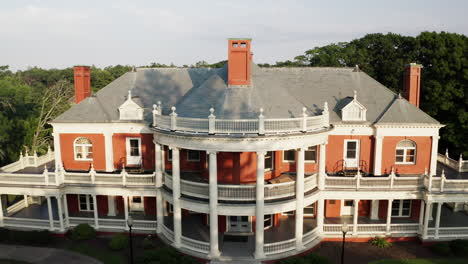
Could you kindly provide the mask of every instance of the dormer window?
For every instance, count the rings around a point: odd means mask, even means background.
[[[342,115],[342,120],[345,121],[366,121],[366,113],[367,109],[359,102],[357,100],[357,94],[355,90],[354,92],[354,97],[352,101],[351,101],[345,106],[341,109]]]
[[[131,91],[129,90],[127,99],[119,108],[120,120],[143,120],[143,108],[136,103],[136,102],[132,100]]]

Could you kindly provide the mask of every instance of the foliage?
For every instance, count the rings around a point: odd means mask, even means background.
[[[384,248],[392,246],[392,243],[387,240],[383,237],[374,237],[376,238],[372,239],[371,244],[379,248]]]
[[[114,236],[109,243],[109,248],[113,250],[118,251],[128,247],[129,243],[129,237],[123,234],[118,234]]]
[[[136,263],[141,264],[153,263],[176,264],[195,264],[199,263],[194,259],[190,257],[184,255],[176,251],[175,249],[167,247],[153,250],[146,250],[143,255],[137,258]]]
[[[281,264],[332,264],[332,261],[322,256],[318,255],[312,253],[304,256],[288,258],[284,260],[279,261],[278,263]]]
[[[20,261],[16,260],[6,259],[0,259],[0,264],[29,264],[29,262]]]
[[[88,224],[84,223],[85,224],[80,224],[75,227],[71,232],[70,237],[73,240],[87,240],[92,239],[96,237],[96,233],[95,229]]]
[[[451,249],[448,243],[442,242],[440,243],[436,243],[430,246],[431,251],[439,255],[444,256],[450,256],[452,253]]]
[[[5,243],[9,243],[27,245],[46,245],[51,244],[54,240],[53,234],[46,230],[40,231],[27,231],[13,230],[2,228],[0,228],[0,242]]]
[[[460,256],[468,256],[468,240],[457,239],[449,242],[449,246],[451,250],[455,255]]]
[[[467,259],[383,259],[385,260],[380,260],[371,262],[368,264],[463,264],[467,263]]]
[[[151,236],[148,236],[144,238],[141,243],[141,247],[145,249],[150,249],[154,248],[155,245],[154,244],[152,240]]]
[[[66,249],[69,250],[85,255],[95,258],[101,261],[102,263],[107,264],[124,264],[128,263],[126,258],[120,255],[121,254],[116,254],[115,252],[104,250],[101,248],[92,246],[85,242],[80,242],[76,243],[76,242],[67,247]]]

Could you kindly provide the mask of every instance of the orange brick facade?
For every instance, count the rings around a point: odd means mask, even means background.
[[[396,174],[420,174],[424,173],[425,169],[430,167],[431,155],[431,149],[432,141],[430,137],[383,137],[382,154],[382,173],[386,174],[391,172],[393,166]],[[407,139],[414,141],[416,144],[416,159],[415,164],[395,164],[395,152],[397,144],[402,140]]]

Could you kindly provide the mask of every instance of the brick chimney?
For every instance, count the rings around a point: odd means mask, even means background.
[[[419,108],[420,100],[420,89],[421,71],[422,65],[414,63],[411,63],[405,66],[404,77],[404,96],[409,102]]]
[[[251,39],[247,38],[232,38],[228,40],[228,86],[247,85],[251,85],[251,64],[252,56],[250,50],[251,43]]]
[[[78,103],[77,104],[83,100],[91,95],[91,76],[90,67],[88,66],[75,66],[74,69],[74,76],[75,98],[75,103]]]

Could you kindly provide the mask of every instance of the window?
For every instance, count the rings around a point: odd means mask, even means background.
[[[294,150],[285,150],[287,151],[283,151],[283,161],[286,162],[295,162],[295,157],[296,151]]]
[[[240,45],[241,48],[246,48],[247,44],[244,42],[243,41]]]
[[[304,210],[304,216],[314,216],[315,214],[315,204],[310,204],[310,205],[305,207]]]
[[[93,153],[92,144],[90,140],[86,138],[82,137],[75,139],[74,146],[74,154],[75,160],[92,160],[93,158]]]
[[[233,48],[237,48],[238,46],[238,42],[233,42],[232,45]]]
[[[308,162],[316,162],[317,158],[317,146],[312,146],[305,150],[305,161]]]
[[[356,158],[357,150],[357,141],[353,140],[348,140],[350,141],[346,141],[346,158],[349,159],[354,159]]]
[[[336,201],[334,200],[329,200],[329,204],[336,204]]]
[[[140,147],[139,143],[140,143],[139,139],[130,139],[129,142],[129,148],[130,156],[140,156]]]
[[[411,200],[394,200],[392,204],[392,213],[391,213],[393,217],[409,217],[411,212]]]
[[[141,164],[141,138],[126,138],[126,144],[127,158],[126,163],[129,165],[137,165]]]
[[[272,227],[273,223],[273,216],[271,215],[265,215],[264,218],[264,229],[266,229]]]
[[[354,205],[354,201],[352,200],[345,200],[344,202],[344,206],[348,206],[349,207]]]
[[[165,150],[166,154],[167,152],[167,159],[168,161],[172,161],[172,150],[168,147],[166,145]]]
[[[271,151],[266,152],[264,159],[265,161],[264,167],[265,165],[265,170],[273,170],[274,162],[274,153],[275,152]]]
[[[187,153],[187,160],[190,161],[200,161],[200,151],[192,150],[188,150]]]
[[[80,194],[79,197],[79,207],[80,211],[93,211],[94,209],[92,197],[91,195],[86,195]]]
[[[173,212],[173,205],[169,203],[168,202],[166,207],[167,213],[172,214]]]
[[[399,164],[414,164],[415,162],[416,149],[416,145],[413,141],[409,140],[402,140],[397,144],[396,151],[396,163]]]

